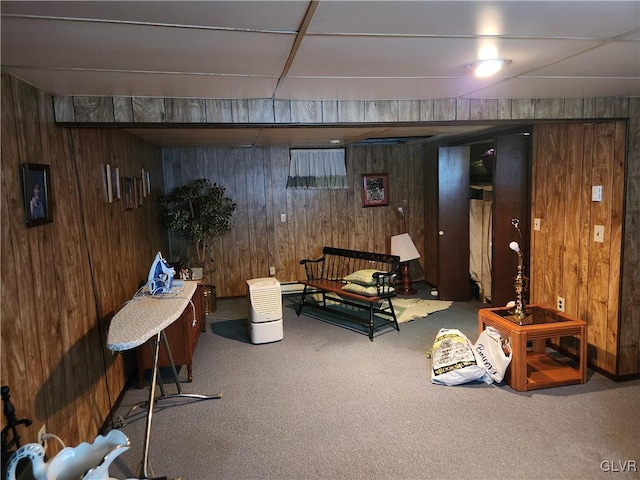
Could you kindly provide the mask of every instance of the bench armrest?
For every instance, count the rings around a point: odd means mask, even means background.
[[[376,282],[376,286],[378,291],[378,295],[388,295],[395,292],[394,287],[397,274],[397,267],[392,270],[388,272],[377,272],[373,274],[373,278]]]
[[[307,280],[315,280],[324,278],[324,264],[325,258],[324,256],[318,259],[304,259],[300,261],[300,264],[304,266]]]
[[[376,285],[380,286],[393,284],[395,280],[395,277],[397,273],[394,268],[394,270],[387,272],[377,272],[373,273],[373,279],[376,280]]]

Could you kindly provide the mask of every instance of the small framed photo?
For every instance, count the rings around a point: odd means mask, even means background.
[[[53,220],[52,213],[51,194],[52,188],[50,176],[50,165],[27,163],[22,165],[22,174],[23,196],[25,212],[25,222],[28,228],[52,222]]]
[[[111,168],[110,164],[104,164],[104,177],[105,183],[104,181],[106,195],[106,199],[108,203],[113,203],[113,190],[112,183]]]
[[[112,201],[116,201],[121,199],[121,185],[119,171],[119,167],[115,166],[110,166],[111,178],[112,197]]]
[[[133,180],[131,177],[122,177],[123,202],[123,207],[125,211],[132,210],[136,204],[135,193],[134,189]]]
[[[362,174],[362,199],[363,207],[388,206],[389,204],[389,196],[388,173],[379,173],[375,174]]]
[[[134,180],[135,186],[134,184],[135,190],[136,207],[142,207],[143,205],[143,195],[144,197],[143,189],[143,183],[141,178],[137,176]]]
[[[141,171],[141,179],[142,191],[143,197],[146,197],[147,195],[147,190],[145,185],[146,183],[146,172],[144,168],[142,168]]]

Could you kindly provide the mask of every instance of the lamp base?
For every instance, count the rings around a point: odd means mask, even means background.
[[[402,262],[400,265],[400,271],[398,279],[395,289],[398,295],[414,295],[417,293],[417,289],[412,288],[411,284],[409,266],[409,262]]]
[[[407,289],[402,288],[400,289],[396,288],[396,294],[401,295],[413,295],[417,294],[417,290],[411,287]]]

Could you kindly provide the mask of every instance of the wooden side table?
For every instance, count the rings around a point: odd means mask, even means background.
[[[195,291],[190,298],[193,304],[194,309],[187,305],[178,319],[166,327],[164,331],[171,348],[172,359],[176,365],[187,365],[187,382],[193,382],[193,356],[199,339],[200,333],[206,331],[206,321],[204,313],[204,286],[197,282]],[[144,344],[136,348],[136,353],[139,388],[143,388],[145,381],[145,371],[154,368],[154,360],[149,346],[153,344],[155,339],[151,338]],[[164,350],[159,351],[158,367],[169,367],[171,362]]]
[[[554,309],[535,305],[525,308],[531,316],[524,325],[520,325],[507,308],[495,308],[479,309],[478,322],[479,333],[483,331],[488,324],[510,338],[512,350],[512,359],[505,376],[507,382],[515,391],[525,391],[566,385],[586,383],[587,342],[587,322],[571,317]],[[559,354],[552,357],[547,352],[547,338],[575,336],[578,340],[578,354],[577,365],[570,359]],[[531,341],[531,350],[527,347]]]

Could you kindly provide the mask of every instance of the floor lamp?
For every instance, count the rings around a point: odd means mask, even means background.
[[[396,255],[400,257],[400,272],[398,280],[396,284],[396,293],[403,295],[415,295],[417,292],[411,285],[409,261],[414,260],[420,257],[420,255],[408,233],[402,233],[404,234],[396,235],[391,237],[391,254]]]

